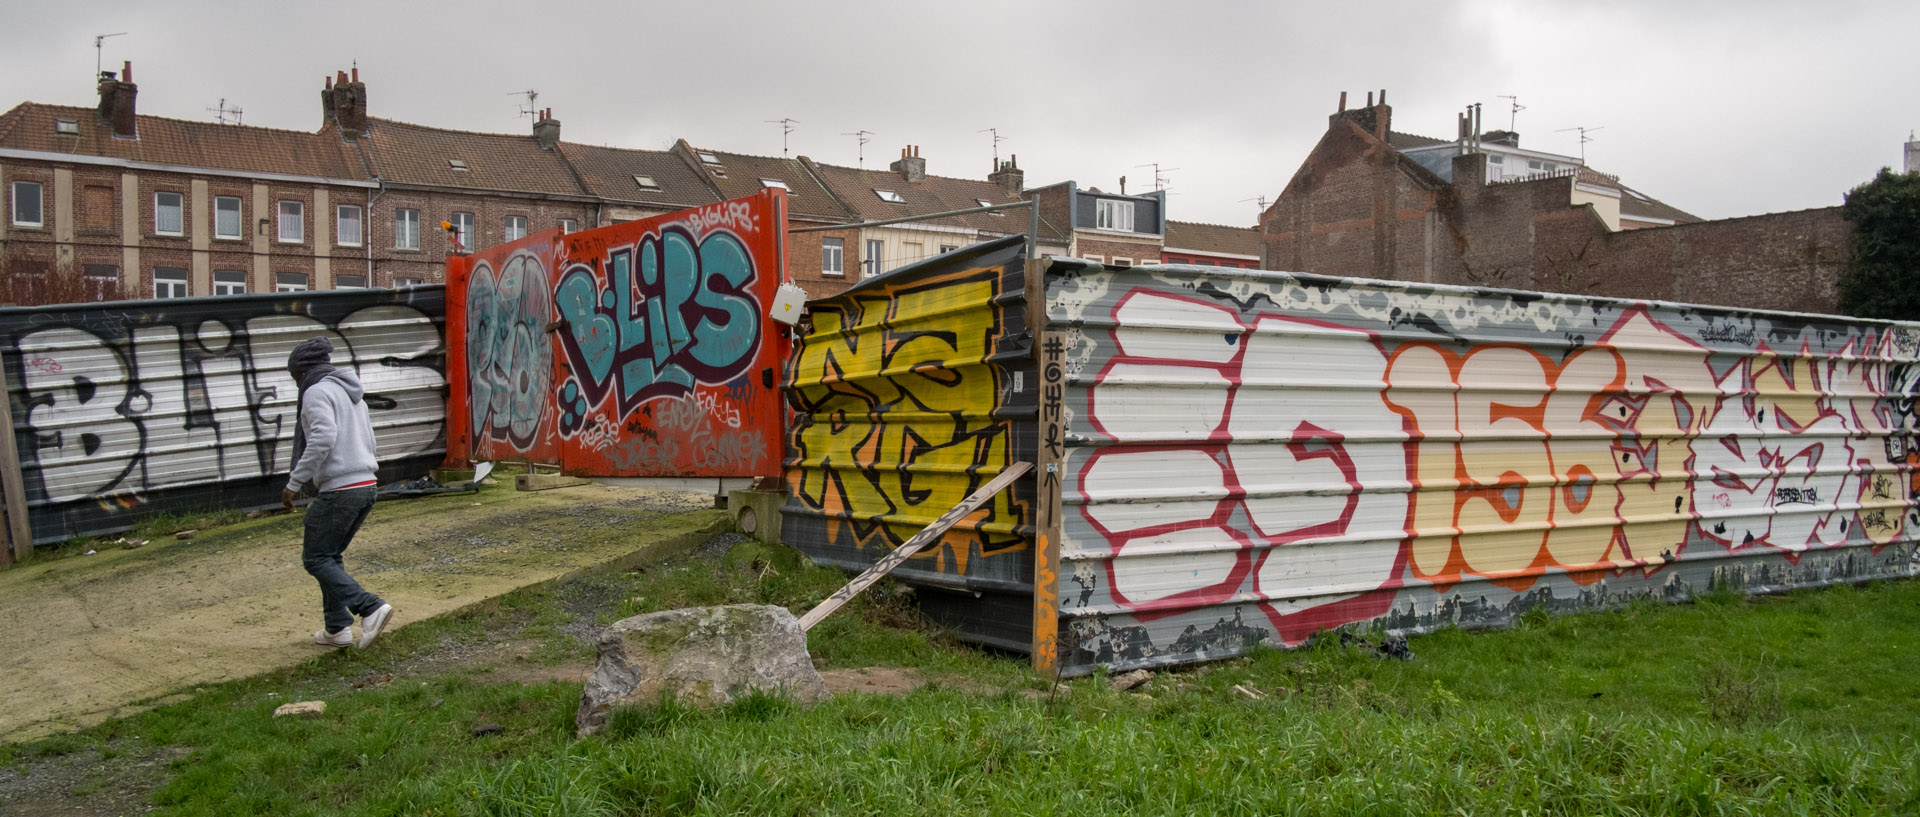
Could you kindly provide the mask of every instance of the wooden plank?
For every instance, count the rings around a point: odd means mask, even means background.
[[[851,600],[866,588],[891,572],[907,559],[939,538],[955,524],[1032,469],[1031,463],[1015,462],[960,503],[852,580],[845,586],[800,618],[799,623],[803,631],[809,630],[827,616]]]
[[[562,474],[545,474],[534,473],[515,475],[516,491],[539,491],[590,484],[589,480]]]
[[[0,391],[6,399],[0,401],[0,499],[4,500],[6,531],[4,565],[24,561],[32,556],[33,542],[11,411],[12,395],[10,380],[6,375],[4,366],[0,366]]]
[[[1043,331],[1036,333],[1039,364],[1038,465],[1035,494],[1036,504],[1035,527],[1033,616],[1030,660],[1034,670],[1044,675],[1058,675],[1058,634],[1060,615],[1058,597],[1060,557],[1061,511],[1065,445],[1064,400],[1066,335],[1060,332]]]

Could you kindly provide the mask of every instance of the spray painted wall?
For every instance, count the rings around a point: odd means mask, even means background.
[[[1716,586],[1756,592],[1919,573],[1914,393],[1920,374],[1920,327],[1832,318],[1174,266],[1115,269],[1064,261],[1046,276],[1049,342],[1064,376],[1060,543],[1053,559],[1058,619],[1058,644],[1035,645],[1067,673],[1194,661],[1234,654],[1257,644],[1298,644],[1315,631],[1365,622],[1400,630],[1504,624],[1529,607],[1556,611],[1617,605],[1633,598],[1680,599]]]
[[[465,459],[519,461],[559,465],[568,473],[595,476],[750,476],[778,474],[781,410],[774,377],[783,363],[784,327],[767,317],[776,289],[784,278],[785,192],[770,189],[756,196],[566,235],[553,230],[450,262],[455,432],[455,448]]]
[[[794,417],[787,437],[787,497],[781,538],[822,563],[862,570],[929,524],[1013,462],[1033,460],[1035,399],[1027,324],[1023,236],[977,245],[866,280],[838,296],[810,302],[811,330],[800,339],[786,382]],[[1032,593],[1032,480],[1024,479],[955,525],[940,541],[912,558],[893,575],[928,587],[966,590],[963,596],[923,594],[922,601],[971,639],[1026,650]]]
[[[438,465],[445,450],[444,290],[437,286],[395,290],[358,290],[123,302],[0,310],[0,359],[4,359],[13,426],[34,540],[37,544],[122,530],[155,513],[276,506],[289,468],[297,389],[284,367],[292,346],[312,336],[327,336],[336,347],[334,364],[354,369],[366,388],[383,480],[415,477]]]

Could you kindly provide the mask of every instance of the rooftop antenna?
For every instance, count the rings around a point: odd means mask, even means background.
[[[1582,165],[1586,165],[1585,146],[1588,142],[1593,141],[1587,134],[1603,129],[1605,126],[1590,127],[1576,126],[1570,128],[1558,129],[1554,132],[1565,132],[1576,131],[1579,133],[1580,153],[1580,158]]]
[[[1268,206],[1268,199],[1263,193],[1252,198],[1240,200],[1236,203],[1256,202],[1260,214],[1264,214]]]
[[[96,79],[100,77],[103,72],[102,56],[103,46],[103,41],[108,38],[118,36],[124,36],[128,32],[121,32],[109,34],[101,34],[95,36],[96,57],[96,71],[95,75]]]
[[[858,158],[859,162],[858,167],[864,169],[864,145],[871,141],[868,137],[878,134],[863,129],[855,132],[843,133],[840,135],[855,136],[857,140],[859,153]]]
[[[993,165],[997,172],[1000,166],[997,150],[998,144],[1007,138],[998,135],[997,128],[990,127],[976,132],[987,132],[992,134],[993,161]]]
[[[221,98],[217,108],[207,108],[206,111],[215,112],[217,120],[220,124],[233,124],[238,125],[242,124],[243,110],[237,106],[228,106],[225,99]],[[232,122],[228,121],[228,116],[232,116]]]
[[[1526,106],[1518,103],[1516,95],[1500,95],[1496,98],[1501,98],[1510,100],[1510,125],[1508,130],[1511,132],[1515,131],[1517,124],[1517,113],[1526,110]]]
[[[1156,192],[1165,189],[1167,181],[1163,174],[1169,172],[1177,171],[1179,168],[1163,168],[1157,163],[1149,163],[1136,166],[1136,168],[1152,167],[1154,171],[1154,188]]]
[[[788,142],[788,136],[796,129],[792,126],[799,123],[798,121],[783,117],[777,120],[764,120],[768,123],[779,124],[782,126],[783,139],[783,147],[782,154],[784,159],[789,155]]]
[[[535,106],[538,95],[537,90],[530,88],[522,91],[506,92],[511,96],[526,96],[526,106],[518,108],[518,115],[527,117],[532,121],[538,121],[538,110]]]

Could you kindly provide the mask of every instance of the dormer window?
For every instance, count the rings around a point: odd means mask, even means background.
[[[714,152],[700,151],[696,153],[702,163],[718,165],[721,161]]]
[[[62,119],[55,119],[55,133],[63,135],[79,135],[79,126],[77,120]]]
[[[789,186],[783,180],[771,178],[760,178],[763,188],[776,188],[784,190],[790,190]]]
[[[891,190],[876,189],[872,191],[882,200],[889,203],[905,203],[904,198],[899,194]]]
[[[658,183],[653,177],[644,175],[633,175],[633,179],[639,187],[646,190],[653,191],[657,191],[661,189]]]
[[[467,172],[471,169],[464,160],[456,159],[448,159],[447,161],[451,170],[458,172]]]

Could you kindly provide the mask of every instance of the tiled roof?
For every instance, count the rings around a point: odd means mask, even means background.
[[[1164,245],[1168,250],[1191,250],[1196,252],[1251,256],[1258,256],[1260,252],[1260,237],[1257,229],[1250,227],[1238,227],[1201,223],[1184,222],[1169,220]]]
[[[373,173],[390,182],[483,190],[514,191],[567,196],[587,196],[567,167],[558,151],[543,150],[531,135],[487,134],[434,128],[389,120],[368,118],[368,135],[362,139]],[[455,170],[450,159],[465,163],[467,170]]]
[[[689,207],[721,201],[713,187],[679,156],[669,151],[653,151],[594,146],[562,142],[561,151],[579,174],[591,194],[605,199]],[[635,176],[653,180],[658,189],[651,190],[641,187]]]
[[[1620,209],[1622,218],[1647,218],[1669,220],[1678,223],[1697,222],[1703,219],[1655,199],[1629,187],[1621,184],[1622,190]]]
[[[0,115],[0,147],[78,155],[118,158],[138,162],[259,173],[271,173],[341,179],[363,179],[367,176],[352,148],[330,129],[317,133],[189,121],[142,115],[136,117],[137,139],[114,139],[109,126],[98,123],[94,108],[49,105],[28,102]],[[55,133],[55,119],[75,121],[78,135]]]
[[[994,204],[1014,203],[1022,198],[1009,196],[994,182],[927,175],[919,182],[909,183],[896,171],[859,169],[816,163],[802,157],[809,167],[860,220],[873,221],[979,207],[981,199]],[[1030,219],[1025,210],[1011,210],[1002,214],[984,213],[938,219],[928,223],[964,227],[1002,234],[1025,233]],[[902,201],[896,203],[883,200],[875,190],[884,190],[896,194]]]
[[[1403,150],[1449,144],[1449,141],[1411,134],[1389,131],[1388,144],[1397,150]]]
[[[709,183],[719,190],[722,199],[733,199],[753,195],[766,188],[761,179],[776,179],[785,183],[789,192],[789,211],[793,216],[846,222],[852,217],[807,171],[797,159],[754,156],[697,148],[682,140],[676,144],[674,152],[698,172],[706,174]],[[703,152],[721,160],[718,164],[706,163],[697,158]],[[714,170],[722,171],[724,177],[714,175]]]

